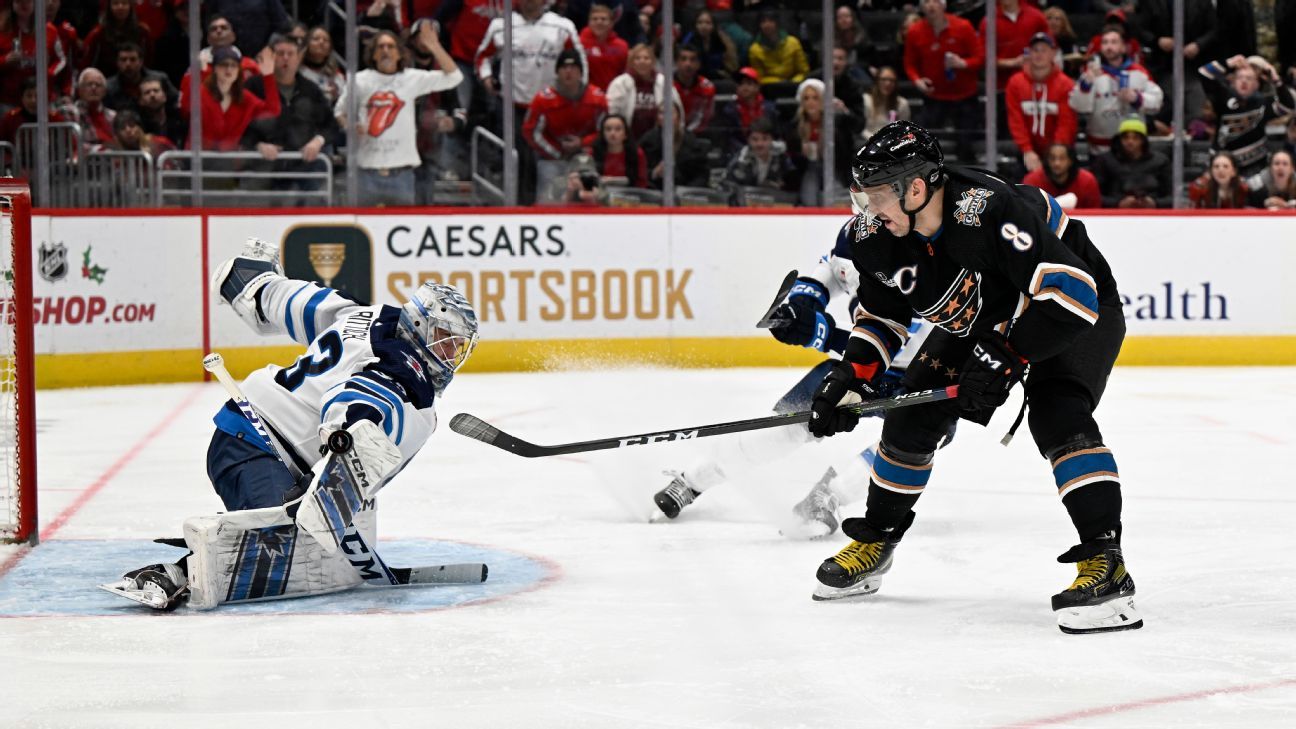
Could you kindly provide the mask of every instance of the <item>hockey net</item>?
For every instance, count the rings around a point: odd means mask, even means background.
[[[35,542],[37,534],[35,477],[34,354],[32,283],[33,274],[32,257],[31,203],[29,188],[24,182],[0,178],[0,313],[0,411],[0,540],[12,542]]]

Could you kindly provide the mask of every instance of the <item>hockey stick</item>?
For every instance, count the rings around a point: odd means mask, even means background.
[[[794,269],[787,274],[781,284],[777,295],[765,314],[755,325],[759,328],[772,328],[786,324],[780,320],[772,320],[771,318],[778,307],[791,290],[795,283],[798,276],[798,271]]]
[[[701,438],[809,422],[812,412],[803,411],[725,423],[611,438],[546,446],[528,442],[504,432],[475,416],[465,413],[456,414],[450,421],[451,431],[527,458],[543,457]],[[954,386],[903,394],[842,407],[861,415],[890,410],[894,408],[941,401],[957,397],[958,387]]]
[[[293,460],[280,444],[269,434],[258,413],[252,406],[224,365],[223,358],[219,353],[213,352],[206,355],[203,360],[204,369],[216,377],[244,416],[253,426],[256,431],[295,477],[302,475],[302,469],[295,465]]]

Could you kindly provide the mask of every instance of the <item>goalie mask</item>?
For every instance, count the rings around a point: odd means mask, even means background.
[[[402,336],[413,345],[429,368],[430,380],[439,394],[449,383],[455,373],[470,356],[478,340],[478,322],[473,307],[463,295],[452,286],[430,282],[422,284],[411,299],[402,306],[400,322]]]

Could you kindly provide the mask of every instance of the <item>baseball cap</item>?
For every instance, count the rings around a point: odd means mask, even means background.
[[[1033,46],[1037,43],[1044,43],[1055,49],[1057,46],[1055,41],[1049,33],[1041,32],[1037,32],[1031,36],[1027,45],[1027,49]]]
[[[579,68],[583,68],[580,53],[574,49],[569,48],[563,50],[558,56],[555,68],[560,69],[566,66],[573,65]]]
[[[1145,137],[1147,136],[1147,127],[1145,122],[1137,118],[1129,118],[1122,121],[1118,128],[1118,136],[1128,132],[1133,132]]]
[[[739,81],[741,78],[745,78],[759,82],[759,74],[753,67],[743,67],[738,70]]]
[[[215,65],[225,61],[231,60],[237,62],[241,59],[241,54],[238,49],[232,46],[226,46],[213,49],[211,63]]]

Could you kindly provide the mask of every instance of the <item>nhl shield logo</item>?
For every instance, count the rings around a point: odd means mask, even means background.
[[[67,276],[68,268],[67,248],[62,242],[51,245],[40,243],[38,254],[38,269],[42,278],[52,283],[62,280]]]

